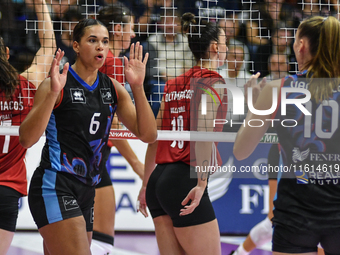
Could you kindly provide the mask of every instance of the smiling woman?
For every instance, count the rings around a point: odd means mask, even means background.
[[[89,244],[91,243],[93,223],[93,209],[95,186],[101,179],[101,172],[104,167],[103,153],[107,144],[111,123],[115,112],[125,126],[140,139],[145,142],[154,142],[157,136],[155,119],[147,101],[143,89],[143,83],[148,53],[143,61],[142,48],[138,42],[130,47],[130,61],[125,57],[125,76],[131,86],[135,101],[135,107],[129,95],[119,82],[98,71],[104,62],[109,50],[109,40],[108,31],[102,23],[93,19],[86,19],[79,22],[73,31],[74,38],[73,47],[77,55],[76,62],[70,67],[66,63],[60,75],[59,66],[64,53],[59,49],[51,67],[51,77],[45,80],[37,91],[32,110],[22,124],[19,131],[21,144],[25,147],[33,146],[46,129],[46,143],[43,149],[41,161],[32,178],[29,193],[29,204],[32,215],[44,240],[44,254],[76,254],[87,255],[91,254]]]

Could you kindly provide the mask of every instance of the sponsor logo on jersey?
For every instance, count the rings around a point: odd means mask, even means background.
[[[301,152],[299,148],[297,147],[293,147],[295,148],[291,151],[293,152],[292,159],[294,163],[297,163],[299,160],[300,162],[305,160],[308,156],[310,151],[309,148],[304,151]]]
[[[74,200],[74,197],[68,196],[64,196],[62,197],[64,205],[66,211],[75,209],[79,208],[79,206],[75,198]]]
[[[83,89],[75,88],[71,88],[70,91],[71,93],[72,103],[84,103],[85,105],[86,101],[85,95]]]
[[[222,101],[219,95],[216,90],[212,87],[208,85],[205,86],[210,89],[217,97],[221,105],[222,105]],[[197,87],[207,93],[212,99],[214,102],[216,106],[217,104],[217,103],[212,93],[210,92],[206,89],[199,87]],[[202,94],[203,97],[206,94]]]
[[[305,160],[308,157],[310,150],[309,148],[304,151],[299,151],[301,150],[297,147],[294,147],[292,151],[293,154],[292,157],[293,162],[296,163],[299,161],[301,162]],[[309,180],[308,173],[306,173],[303,169],[299,169],[296,171],[294,171],[297,180],[297,184],[308,184]]]
[[[106,104],[110,104],[114,103],[113,97],[112,96],[111,89],[109,88],[101,88],[100,90],[103,103]]]

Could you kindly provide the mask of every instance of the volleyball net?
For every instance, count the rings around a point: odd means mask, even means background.
[[[299,23],[306,18],[315,15],[327,16],[332,15],[338,17],[339,10],[337,1],[309,0],[298,2],[278,0],[249,1],[237,0],[229,1],[207,0],[198,1],[147,0],[141,1],[125,1],[117,15],[122,19],[109,21],[110,40],[114,40],[120,54],[114,62],[111,75],[123,84],[133,98],[131,87],[125,79],[124,72],[123,56],[129,57],[129,42],[141,41],[144,51],[150,53],[144,84],[144,89],[153,112],[157,115],[162,100],[165,96],[164,89],[166,82],[181,75],[204,60],[196,61],[189,47],[187,36],[193,36],[193,31],[183,36],[180,24],[182,13],[190,12],[194,14],[199,28],[197,33],[200,37],[201,20],[215,22],[225,31],[228,49],[225,59],[218,60],[216,71],[222,76],[226,84],[237,87],[244,93],[243,86],[253,73],[260,71],[262,76],[270,80],[280,78],[297,72],[297,65],[292,46],[295,34]],[[40,46],[39,38],[44,32],[45,20],[38,20],[34,5],[42,2],[35,0],[2,0],[0,6],[0,34],[3,38],[6,46],[10,49],[10,63],[22,74],[35,60],[35,55]],[[51,15],[58,48],[62,48],[66,52],[62,64],[74,61],[75,55],[72,50],[72,31],[77,22],[84,18],[98,19],[102,9],[111,5],[117,6],[118,1],[104,0],[45,0]],[[226,117],[217,123],[224,126],[220,132],[205,130],[204,124],[196,130],[181,130],[181,119],[169,120],[170,126],[164,131],[159,131],[158,140],[178,140],[219,141],[234,142],[239,125],[230,128],[231,121],[243,122],[247,109],[244,105],[244,113],[235,115],[232,93],[228,93],[228,106]],[[18,135],[18,127],[8,125],[2,112],[10,110],[8,102],[0,101],[0,135]],[[112,129],[109,136],[114,139],[135,139],[134,135],[127,130]],[[277,142],[277,136],[268,133],[261,142]],[[210,91],[205,93],[199,100],[205,100],[204,95],[216,101],[218,97]],[[169,111],[181,111],[180,105]],[[48,76],[49,65],[47,65],[44,73]],[[198,109],[198,114],[202,114],[202,109]],[[124,16],[134,17],[126,20]],[[125,8],[130,12],[129,16]],[[43,53],[38,57],[44,57]]]

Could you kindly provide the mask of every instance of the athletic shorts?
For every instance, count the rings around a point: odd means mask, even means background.
[[[274,227],[272,243],[272,251],[284,253],[299,253],[316,252],[318,244],[320,243],[324,250],[326,255],[340,255],[340,229],[315,230],[313,231],[310,230],[300,231],[294,228],[287,226],[275,225]]]
[[[191,189],[197,185],[197,178],[190,178],[190,171],[193,171],[192,176],[196,175],[194,168],[182,162],[175,162],[177,163],[161,164],[157,165],[157,166],[151,175],[148,182],[146,192],[146,199],[147,205],[153,218],[164,215],[168,215],[171,217],[174,227],[183,227],[192,226],[209,222],[215,219],[215,214],[206,188],[199,205],[190,215],[180,216],[180,210],[185,207],[180,204],[188,194]]]
[[[102,172],[101,176],[101,180],[95,187],[95,188],[99,188],[108,186],[112,186],[112,182],[108,172],[106,168],[105,166],[105,168]]]
[[[19,198],[23,195],[17,191],[9,187],[5,186],[0,186],[0,229],[6,230],[11,232],[15,232],[18,213],[19,208],[18,206]]]
[[[268,154],[268,166],[269,166],[273,167],[270,169],[274,169],[274,167],[280,166],[279,165],[279,161],[280,157],[278,144],[272,144]],[[276,180],[278,175],[278,171],[273,170],[269,170],[269,167],[268,170],[268,179],[274,179]],[[275,169],[277,170],[279,169],[277,168]]]
[[[70,174],[63,172],[49,170],[38,167],[32,177],[29,189],[28,199],[30,210],[36,225],[40,228],[46,225],[74,217],[83,216],[86,222],[86,228],[89,233],[93,228],[93,208],[94,204],[95,188],[87,185],[83,183]]]

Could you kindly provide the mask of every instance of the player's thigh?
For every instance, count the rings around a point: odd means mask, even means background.
[[[216,219],[209,222],[192,226],[186,227],[177,227],[173,229],[179,242],[184,249],[187,255],[205,255],[207,254],[212,255],[217,255],[221,254],[221,250],[220,235],[218,224]]]
[[[0,229],[7,230],[5,231],[15,232],[19,208],[19,199],[21,196],[21,194],[15,190],[9,187],[0,185]]]
[[[112,184],[109,186],[102,187],[100,188],[96,188],[96,193],[94,201],[94,215],[93,230],[98,231],[105,234],[113,236],[114,234],[115,211],[115,197],[114,190]]]
[[[14,234],[14,232],[11,232],[6,230],[0,229],[0,255],[6,255],[12,241]]]
[[[93,208],[95,192],[94,187],[86,185],[69,174],[68,173],[56,172],[49,170],[38,168],[32,177],[30,185],[28,198],[30,210],[34,220],[39,229],[49,224],[51,224],[71,218],[82,216],[86,222],[86,230],[92,233],[93,225]]]
[[[179,243],[175,234],[172,221],[170,217],[167,215],[162,215],[153,219],[155,227],[155,232],[158,246],[161,254],[163,255],[167,254],[172,255],[184,255],[185,253],[183,249]]]
[[[85,220],[83,216],[77,216],[79,217],[70,218],[50,224],[40,228],[39,231],[42,236],[44,240],[44,243],[50,255],[63,255],[67,254],[78,255],[90,255],[90,244],[92,233],[86,231],[86,224]]]

